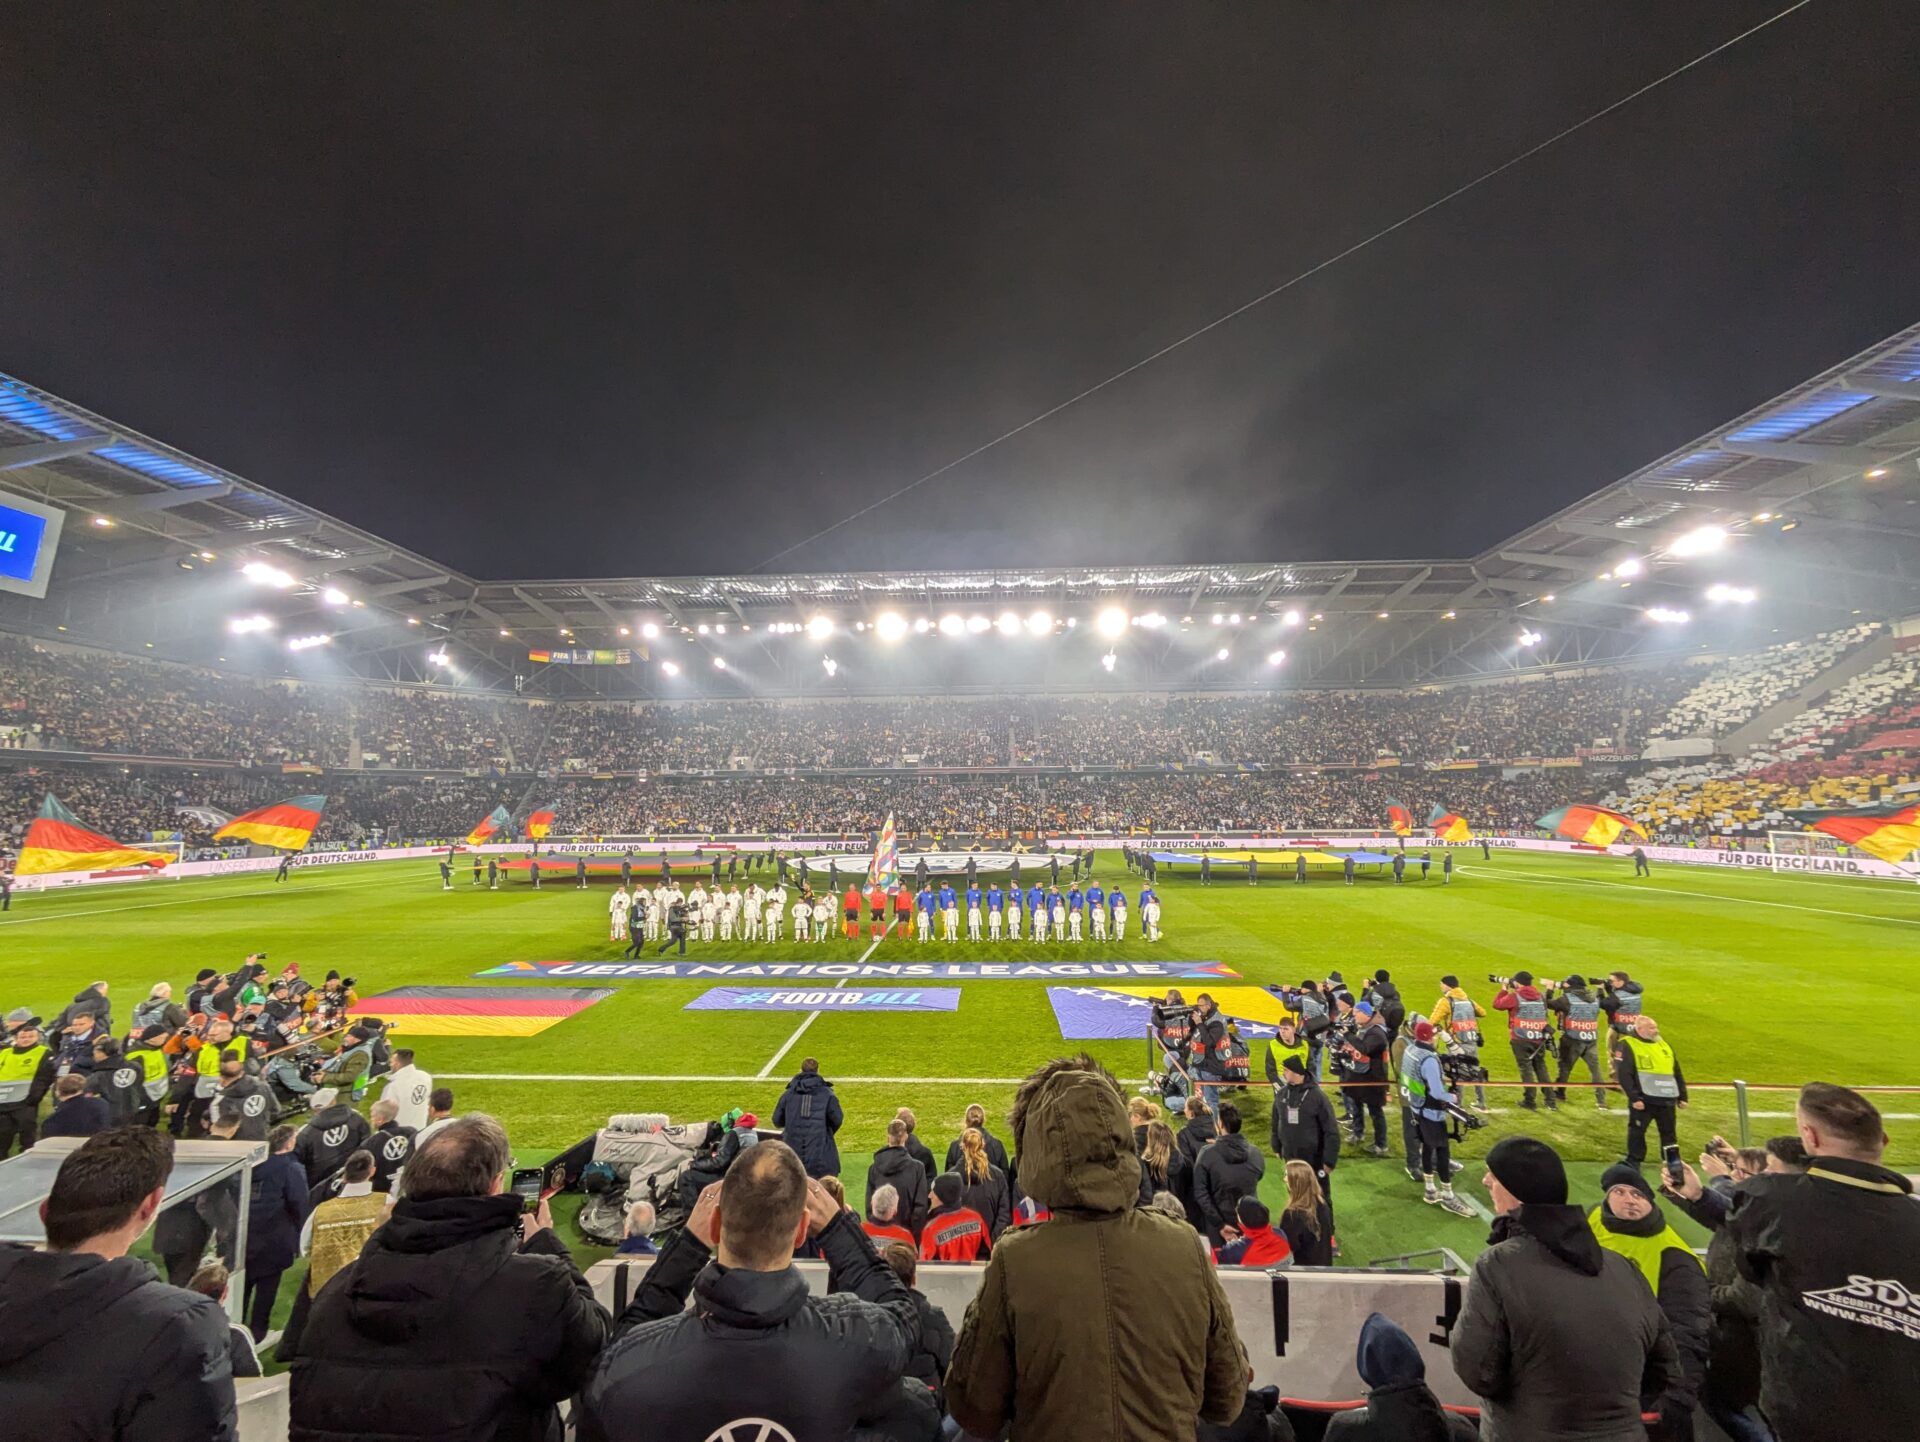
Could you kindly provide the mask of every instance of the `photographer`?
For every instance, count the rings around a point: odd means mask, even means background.
[[[1170,987],[1163,1001],[1153,1004],[1151,1015],[1152,1033],[1161,1050],[1164,1074],[1149,1073],[1149,1089],[1164,1095],[1166,1108],[1171,1112],[1183,1111],[1188,1088],[1183,1067],[1192,1033],[1194,1008],[1185,1004],[1181,991]]]
[[[1301,1032],[1308,1044],[1310,1065],[1316,1081],[1325,1081],[1325,1041],[1333,1023],[1329,1001],[1316,981],[1309,979],[1303,981],[1299,990],[1285,999],[1299,1012],[1301,1019]]]
[[[1555,1095],[1559,1101],[1566,1101],[1566,1084],[1576,1062],[1584,1060],[1593,1083],[1596,1109],[1608,1110],[1607,1095],[1598,1058],[1598,1039],[1601,1029],[1602,1004],[1587,988],[1584,978],[1576,974],[1566,977],[1557,993],[1550,987],[1547,1008],[1559,1017],[1558,1060]]]
[[[1189,1043],[1192,1075],[1209,1112],[1218,1112],[1219,1084],[1226,1079],[1229,1042],[1225,1023],[1212,997],[1205,992],[1197,996],[1193,1016],[1193,1028]]]
[[[1357,1023],[1350,1040],[1345,1043],[1347,1096],[1351,1099],[1352,1139],[1357,1145],[1365,1141],[1365,1117],[1371,1117],[1374,1142],[1368,1151],[1377,1158],[1391,1155],[1386,1143],[1385,1094],[1390,1077],[1390,1037],[1369,1003],[1362,1002],[1352,1009]]]
[[[1534,986],[1532,973],[1521,970],[1508,979],[1490,975],[1488,979],[1500,986],[1493,1003],[1494,1008],[1508,1013],[1510,1044],[1524,1088],[1521,1108],[1537,1111],[1534,1084],[1536,1080],[1548,1110],[1557,1110],[1557,1101],[1548,1079],[1545,1057],[1551,1042],[1550,1020],[1543,993]]]
[[[1402,1054],[1400,1066],[1402,1100],[1412,1115],[1418,1139],[1418,1171],[1424,1186],[1424,1201],[1458,1216],[1474,1215],[1470,1205],[1455,1195],[1451,1183],[1453,1172],[1449,1146],[1449,1125],[1458,1107],[1458,1100],[1448,1088],[1440,1061],[1433,1048],[1436,1032],[1429,1020],[1415,1021],[1411,1039]],[[1412,1154],[1408,1159],[1410,1172],[1417,1162]]]
[[[1644,990],[1641,983],[1631,980],[1625,971],[1613,971],[1600,989],[1598,998],[1601,1009],[1608,1014],[1613,1031],[1623,1036],[1631,1033],[1639,1016],[1644,1013]]]
[[[1468,1060],[1474,1070],[1483,1071],[1480,1055],[1483,1039],[1479,1021],[1487,1013],[1461,986],[1457,976],[1450,974],[1440,978],[1443,993],[1428,1019],[1445,1040],[1447,1052]],[[1474,1109],[1483,1112],[1488,1110],[1484,1085],[1476,1085]]]

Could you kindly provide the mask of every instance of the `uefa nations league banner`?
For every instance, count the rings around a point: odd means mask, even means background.
[[[546,978],[567,977],[601,980],[745,978],[767,981],[866,979],[897,981],[1015,979],[1082,979],[1211,980],[1239,978],[1240,973],[1219,961],[1144,961],[1076,963],[888,962],[599,962],[558,960],[508,962],[473,974],[480,977]]]
[[[922,1011],[951,1012],[959,1009],[960,988],[870,989],[799,989],[777,990],[716,986],[686,1004],[684,1010],[877,1012]]]

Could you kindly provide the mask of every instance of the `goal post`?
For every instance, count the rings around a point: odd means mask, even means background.
[[[1778,856],[1837,856],[1843,854],[1840,842],[1825,833],[1802,830],[1798,831],[1770,830],[1766,833],[1768,853]]]

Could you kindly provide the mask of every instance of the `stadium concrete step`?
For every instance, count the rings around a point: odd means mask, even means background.
[[[1720,740],[1719,749],[1729,757],[1739,758],[1770,739],[1774,730],[1818,704],[1845,682],[1893,654],[1898,639],[1888,631],[1859,646],[1812,680],[1798,692],[1767,708]]]

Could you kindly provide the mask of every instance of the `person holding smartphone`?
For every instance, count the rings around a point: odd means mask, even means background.
[[[1661,1038],[1657,1022],[1644,1013],[1635,1019],[1633,1032],[1616,1038],[1612,1053],[1616,1077],[1629,1103],[1625,1164],[1640,1168],[1646,1159],[1646,1133],[1650,1125],[1657,1127],[1670,1180],[1677,1185],[1683,1173],[1677,1141],[1676,1110],[1687,1106],[1688,1094],[1682,1069],[1671,1045]]]

